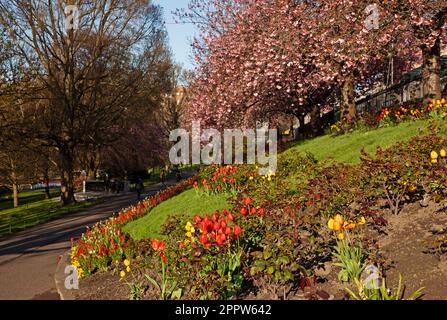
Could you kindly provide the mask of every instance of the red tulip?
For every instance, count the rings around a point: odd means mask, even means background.
[[[201,236],[200,234],[199,241],[203,244],[207,244],[209,240],[208,241],[208,236],[204,234],[202,234]]]
[[[213,229],[217,231],[220,227],[219,223],[217,222],[215,222],[213,226]]]
[[[207,232],[207,225],[205,221],[202,221],[200,224],[200,230],[205,233]]]
[[[228,214],[228,220],[233,221],[234,220],[234,216],[230,211]]]
[[[238,236],[242,233],[242,229],[237,225],[235,225],[234,228],[234,233],[237,237]]]
[[[244,202],[245,205],[250,205],[252,202],[251,198],[247,197],[245,197],[243,202]]]
[[[167,258],[165,254],[163,253],[165,252],[161,252],[160,255],[162,262],[165,263],[167,262]]]
[[[215,222],[218,220],[218,215],[216,212],[212,214],[212,221]]]
[[[163,251],[165,248],[165,243],[162,241],[156,239],[152,241],[152,248],[156,251]]]
[[[240,211],[242,215],[247,215],[248,211],[247,208],[244,207],[240,209],[242,210]]]
[[[201,223],[202,219],[200,216],[196,215],[195,217],[194,215],[194,221],[197,223]]]
[[[253,213],[253,215],[256,214],[256,210],[257,211],[255,207],[252,207],[250,211],[252,215]]]
[[[220,221],[220,225],[222,228],[226,228],[227,224],[226,220],[223,218],[221,218]]]
[[[226,237],[225,234],[221,234],[217,237],[216,242],[219,244],[217,245],[221,245],[226,241]]]
[[[231,228],[227,226],[225,230],[225,234],[230,235],[232,233],[232,229]]]
[[[156,251],[160,250],[159,249],[159,240],[155,239],[154,241],[153,239],[151,246],[152,244],[152,248]]]

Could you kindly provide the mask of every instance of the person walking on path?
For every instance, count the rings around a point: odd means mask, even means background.
[[[160,173],[160,181],[162,184],[164,188],[167,185],[165,184],[166,178],[166,173],[165,169],[162,169]]]
[[[141,178],[138,178],[137,185],[136,183],[137,200],[140,201],[141,199],[141,195],[144,190],[144,186],[143,182]]]

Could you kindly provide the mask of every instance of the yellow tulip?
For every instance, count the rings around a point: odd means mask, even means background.
[[[342,224],[340,222],[336,221],[334,221],[333,228],[334,231],[338,231],[341,230],[342,226]]]
[[[192,237],[192,233],[191,232],[187,232],[186,235],[189,239],[190,238]]]
[[[254,179],[252,175],[251,177],[250,175],[249,180],[253,180]]]
[[[331,218],[328,222],[328,227],[330,230],[334,230],[334,221],[335,223],[334,219]]]
[[[126,276],[126,272],[125,271],[121,271],[120,273],[120,277],[123,278]]]
[[[342,215],[338,214],[334,217],[335,222],[340,223],[338,224],[343,225],[344,221],[344,219]]]
[[[191,227],[190,231],[191,233],[195,233],[195,228],[193,227]]]
[[[127,267],[131,266],[130,265],[130,261],[127,259],[124,260],[124,265]]]
[[[128,266],[127,265],[126,271],[129,273],[131,270],[132,269]]]
[[[365,217],[362,216],[358,222],[359,225],[363,225],[367,222],[366,221]]]
[[[441,157],[446,157],[447,155],[447,153],[445,149],[442,149],[440,152]]]
[[[436,164],[438,162],[437,159],[433,159],[432,158],[431,163]]]
[[[351,230],[355,229],[356,225],[355,223],[348,223],[350,224],[345,224],[347,225],[343,228],[350,230]]]
[[[432,151],[431,154],[431,159],[435,159],[435,161],[438,157],[438,153],[436,151]]]
[[[342,233],[338,234],[338,237],[337,237],[340,241],[344,240],[344,233]]]

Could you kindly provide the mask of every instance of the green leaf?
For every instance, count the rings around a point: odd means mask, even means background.
[[[270,251],[265,251],[264,250],[263,255],[264,260],[267,260],[271,258],[272,256],[272,252]]]

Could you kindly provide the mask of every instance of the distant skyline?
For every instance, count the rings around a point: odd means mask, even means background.
[[[171,13],[178,8],[187,8],[189,0],[154,0],[153,2],[159,5],[163,8],[165,21],[169,39],[169,43],[176,61],[182,65],[186,69],[192,69],[193,65],[191,43],[192,38],[195,34],[196,30],[195,26],[191,24],[176,24],[174,15]]]

